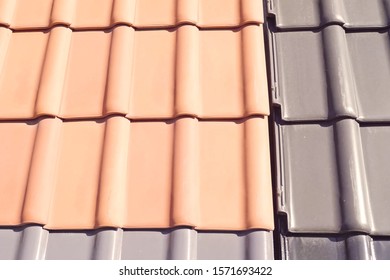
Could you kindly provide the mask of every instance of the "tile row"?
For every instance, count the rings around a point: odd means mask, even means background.
[[[131,121],[120,115],[101,119],[77,121],[66,121],[56,118],[45,118],[29,121],[0,121],[0,194],[0,225],[16,225],[28,223],[38,223],[49,229],[90,229],[104,227],[135,228],[165,228],[184,225],[198,229],[217,230],[273,229],[273,214],[268,129],[267,117],[253,117],[237,121],[200,121],[194,118],[183,118],[167,121]]]
[[[263,8],[261,0],[81,0],[42,0],[38,1],[24,0],[0,0],[0,24],[17,30],[36,29],[45,29],[59,24],[72,27],[74,29],[101,29],[111,27],[117,24],[125,24],[141,28],[161,28],[190,23],[201,27],[210,28],[239,26],[248,23],[263,23]]]
[[[376,29],[390,26],[390,0],[293,0],[268,0],[268,13],[274,17],[276,22],[276,27],[283,30],[294,29],[313,29],[332,24],[337,24],[349,29]]]
[[[239,118],[251,115],[269,115],[269,108],[263,32],[262,26],[250,25],[234,30],[199,30],[196,26],[186,25],[175,29],[139,31],[127,26],[118,26],[112,29],[103,31],[74,31],[65,27],[55,27],[47,31],[25,32],[13,32],[9,29],[0,27],[0,119],[27,119],[45,115],[58,116],[62,118],[81,118],[100,117],[116,113],[135,119],[158,118],[165,119],[183,115],[189,115],[204,118]]]
[[[367,125],[359,123],[352,119],[340,119],[340,120],[316,123],[292,123],[276,120],[275,127],[276,150],[278,211],[287,214],[287,224],[289,232],[312,233],[364,232],[369,234],[385,236],[390,235],[390,225],[385,214],[390,211],[390,191],[388,184],[390,177],[388,170],[390,163],[390,148],[388,144],[390,137],[390,125],[386,123],[372,124]]]
[[[316,31],[298,31],[282,32],[274,31],[270,26],[270,43],[272,71],[271,78],[272,97],[274,106],[280,106],[283,119],[291,121],[320,120],[326,120],[341,117],[353,117],[363,122],[382,121],[390,121],[390,96],[388,92],[390,85],[390,38],[388,30],[371,32],[349,32],[337,25],[332,25]]]
[[[74,259],[80,260],[105,259],[120,259],[127,260],[134,259],[138,260],[145,259],[163,260],[170,259],[262,259],[273,259],[273,238],[271,232],[263,231],[228,232],[200,232],[186,228],[179,228],[163,230],[141,230],[105,229],[89,231],[48,231],[37,225],[30,225],[21,227],[0,228],[0,259],[63,259],[67,260]]]
[[[281,245],[282,259],[287,260],[390,260],[390,239],[387,237],[373,237],[366,235],[359,234],[357,235],[313,235],[303,235],[296,234],[287,236],[283,235],[281,237]]]

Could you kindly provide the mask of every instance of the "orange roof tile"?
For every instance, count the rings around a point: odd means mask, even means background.
[[[24,122],[0,122],[0,194],[0,225],[15,225],[25,223],[39,223],[50,229],[88,229],[106,226],[133,228],[161,228],[182,225],[188,225],[199,229],[238,230],[253,228],[273,229],[273,222],[267,117],[254,117],[239,121],[201,121],[191,118],[182,118],[170,121],[144,121],[133,122],[121,116],[114,116],[99,120],[65,121],[55,118],[47,118]]]
[[[138,27],[167,27],[185,23],[189,23],[204,27],[228,27],[237,26],[247,23],[263,23],[262,1],[256,0],[34,0],[0,0],[0,23],[13,29],[38,29],[47,28],[59,24],[70,26],[74,29],[96,29],[107,28],[120,23]]]
[[[205,118],[237,118],[254,114],[269,115],[269,110],[263,35],[262,26],[250,25],[234,30],[199,30],[194,26],[187,25],[171,30],[159,30],[135,31],[132,27],[121,26],[105,31],[85,31],[73,32],[65,27],[56,27],[46,32],[14,32],[5,28],[0,28],[0,67],[2,66],[0,81],[0,119],[15,119],[32,118],[42,115],[50,115],[71,118],[102,117],[113,113],[120,113],[134,119],[157,118],[170,118],[180,115],[190,115]]]

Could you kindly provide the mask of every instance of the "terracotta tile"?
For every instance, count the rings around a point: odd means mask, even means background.
[[[47,28],[57,24],[62,24],[70,26],[75,29],[93,29],[110,27],[116,24],[122,23],[138,27],[162,27],[173,26],[184,23],[191,23],[203,27],[226,27],[237,26],[247,23],[263,23],[263,17],[262,2],[258,0],[41,0],[37,1],[25,0],[0,0],[0,23],[15,29],[32,29]]]
[[[156,118],[170,118],[180,115],[190,115],[205,118],[238,118],[253,114],[268,115],[269,111],[263,33],[261,25],[250,25],[236,30],[201,30],[189,24],[176,29],[164,30],[135,31],[132,27],[121,26],[105,31],[87,31],[73,32],[65,27],[56,27],[46,32],[20,32],[12,33],[9,29],[0,28],[0,119],[10,119],[33,118],[40,115],[52,115],[64,118],[77,118],[100,117],[113,113],[119,113],[135,119]]]
[[[273,229],[273,219],[267,117],[254,117],[239,121],[199,121],[193,118],[183,118],[170,121],[144,121],[132,122],[120,115],[99,120],[65,121],[55,118],[48,118],[27,122],[0,122],[0,129],[0,181],[0,225],[15,225],[29,222],[43,224],[48,229],[89,229],[107,226],[131,228],[163,228],[181,225],[193,226],[198,229],[239,230],[252,228]]]

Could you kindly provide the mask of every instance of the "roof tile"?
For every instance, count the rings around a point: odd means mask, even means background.
[[[273,259],[273,253],[272,232],[258,230],[239,232],[200,232],[186,228],[179,228],[160,230],[154,229],[150,230],[140,229],[134,230],[106,229],[83,231],[48,231],[37,225],[30,225],[21,227],[0,228],[0,259],[111,259],[163,259]]]
[[[268,12],[276,17],[276,27],[283,30],[292,29],[313,29],[331,24],[338,24],[346,28],[356,29],[381,28],[389,26],[390,0],[300,0],[268,0]]]
[[[77,118],[100,117],[115,113],[123,114],[132,119],[161,118],[170,118],[180,115],[190,115],[205,118],[236,118],[255,114],[268,115],[269,111],[263,33],[261,26],[251,25],[235,30],[210,30],[200,31],[194,26],[182,26],[176,29],[164,30],[135,31],[132,27],[121,26],[105,31],[87,31],[73,32],[65,27],[57,27],[45,32],[12,32],[8,29],[0,28],[0,66],[2,65],[0,84],[0,119],[17,119],[34,118],[41,115],[51,115],[66,118]]]
[[[390,176],[388,171],[390,150],[388,143],[390,135],[389,125],[385,123],[365,125],[359,123],[351,119],[342,119],[332,122],[293,124],[278,120],[276,125],[277,169],[277,180],[279,211],[288,215],[288,231],[293,232],[324,233],[361,232],[386,236],[390,235],[390,227],[387,218],[382,214],[390,211],[390,206],[387,202],[390,196],[390,191],[388,187]]]
[[[295,235],[282,236],[282,240],[281,244],[282,248],[282,258],[290,260],[388,260],[390,257],[390,239],[387,237],[372,236],[360,234],[354,235],[332,235],[328,234],[316,235]]]
[[[267,117],[255,117],[240,121],[201,121],[191,118],[185,118],[169,121],[154,121],[132,122],[120,115],[99,120],[65,121],[54,118],[47,118],[24,122],[1,122],[0,127],[0,154],[4,155],[0,160],[0,192],[4,194],[0,198],[0,225],[16,225],[29,222],[42,224],[49,229],[89,229],[107,226],[131,228],[163,228],[181,225],[192,226],[199,229],[238,230],[253,228],[273,229],[273,222]]]
[[[263,23],[262,2],[257,0],[78,0],[42,0],[38,1],[24,0],[0,0],[0,23],[13,29],[44,29],[59,24],[69,26],[75,29],[101,29],[111,27],[117,24],[125,24],[137,27],[151,28],[162,27],[169,27],[185,23],[189,23],[204,27],[229,27],[238,26],[248,23]]]
[[[271,59],[273,69],[271,86],[274,91],[273,104],[281,106],[283,119],[292,121],[313,120],[323,120],[341,117],[349,117],[356,118],[361,121],[390,121],[389,98],[388,89],[390,85],[390,56],[389,31],[361,32],[347,32],[341,27],[337,25],[332,25],[320,30],[312,31],[271,32],[271,47],[273,59]]]

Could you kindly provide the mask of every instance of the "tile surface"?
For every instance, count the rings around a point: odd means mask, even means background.
[[[106,229],[90,231],[48,231],[39,226],[25,226],[14,228],[0,228],[0,259],[76,259],[80,260],[105,259],[121,259],[125,260],[136,259],[232,259],[273,259],[273,240],[271,232],[263,231],[228,232],[199,232],[185,228],[179,228],[163,230],[138,230]]]
[[[276,26],[280,29],[297,29],[316,28],[330,24],[339,24],[346,28],[380,28],[389,26],[390,4],[390,0],[293,0],[268,0],[268,14],[274,16],[276,21]]]
[[[388,168],[390,161],[390,149],[388,143],[390,135],[390,128],[389,124],[363,125],[351,119],[343,119],[332,122],[297,124],[286,123],[279,120],[275,126],[276,141],[277,183],[278,207],[279,211],[287,214],[289,232],[329,233],[352,232],[363,232],[378,235],[390,235],[390,225],[387,217],[383,213],[390,211],[389,199],[390,195],[388,184],[390,179]]]
[[[117,24],[125,24],[138,27],[145,27],[149,28],[164,27],[190,23],[203,27],[228,27],[237,26],[247,23],[263,23],[262,0],[256,0],[34,0],[0,0],[0,23],[14,29],[44,29],[58,24],[70,26],[74,29],[101,29],[110,27]]]
[[[159,118],[170,118],[181,115],[189,115],[205,118],[238,118],[254,114],[269,115],[269,110],[263,33],[262,26],[252,25],[233,30],[200,30],[194,26],[186,25],[175,29],[161,30],[135,31],[132,27],[120,26],[104,31],[85,31],[75,32],[65,27],[56,27],[48,31],[24,32],[16,32],[0,27],[0,119],[19,119],[34,118],[41,115],[51,115],[66,118],[81,118],[100,117],[115,113],[122,114],[134,119]]]
[[[282,258],[289,260],[390,260],[390,239],[385,237],[373,237],[366,235],[355,235],[339,236],[331,235],[311,236],[292,235],[288,236],[282,236]]]
[[[167,121],[131,122],[120,115],[99,120],[65,121],[55,118],[47,118],[24,122],[0,122],[0,131],[0,181],[0,225],[16,225],[29,222],[43,224],[48,229],[89,229],[107,226],[131,228],[163,228],[181,225],[192,226],[199,229],[218,230],[240,230],[252,228],[273,229],[273,216],[269,155],[268,118],[254,117],[238,121],[199,121],[190,117]]]
[[[314,31],[271,32],[272,68],[271,87],[273,91],[273,104],[281,107],[283,120],[322,120],[348,116],[363,121],[390,121],[390,96],[387,91],[390,86],[390,39],[388,31],[354,32],[347,32],[341,27],[337,25],[332,25],[320,30]]]

